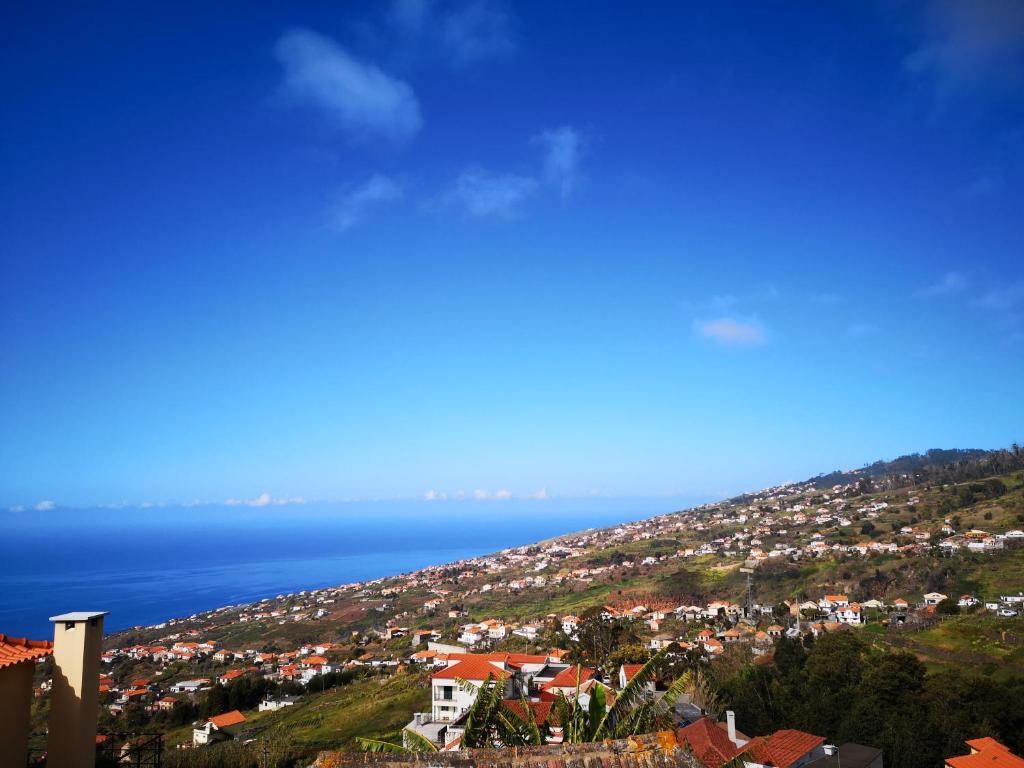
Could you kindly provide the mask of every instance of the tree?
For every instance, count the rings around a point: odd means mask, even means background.
[[[873,659],[856,688],[852,706],[845,721],[835,733],[842,739],[869,743],[882,749],[885,764],[891,768],[929,768],[940,763],[943,755],[940,745],[941,740],[932,723],[924,695],[925,667],[914,655],[900,652],[883,654],[879,659]]]
[[[799,718],[805,730],[830,736],[837,734],[853,703],[865,668],[864,659],[867,647],[863,640],[849,630],[827,634],[818,639],[808,653],[805,666],[806,678],[803,701],[803,712]]]

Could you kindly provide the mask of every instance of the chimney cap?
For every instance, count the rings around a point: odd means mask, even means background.
[[[55,622],[84,622],[96,618],[108,615],[109,611],[79,611],[77,612],[72,612],[50,617],[48,621]]]

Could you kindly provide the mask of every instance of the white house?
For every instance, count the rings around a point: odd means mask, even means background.
[[[853,603],[845,607],[839,608],[836,612],[837,621],[844,624],[851,625],[855,625],[860,626],[863,622],[863,617],[861,607],[858,603]]]
[[[432,701],[432,719],[441,722],[451,722],[457,719],[469,709],[476,700],[477,691],[465,689],[459,685],[459,680],[464,680],[478,687],[482,686],[489,676],[495,684],[507,685],[512,676],[502,663],[479,657],[469,656],[431,675]]]
[[[925,606],[937,605],[948,598],[948,596],[944,594],[935,592],[924,594],[923,598]]]

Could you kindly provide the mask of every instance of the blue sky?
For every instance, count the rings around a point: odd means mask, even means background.
[[[1014,0],[920,3],[567,3],[401,0],[322,4],[111,4],[45,10],[31,4],[7,6],[0,33],[0,505],[18,508],[228,501],[258,505],[290,500],[719,495],[931,447],[997,447],[1022,437],[1024,353],[1024,6]]]

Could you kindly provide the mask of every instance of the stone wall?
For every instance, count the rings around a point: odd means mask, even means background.
[[[457,752],[411,753],[321,752],[315,764],[315,768],[353,768],[360,765],[369,768],[532,768],[704,768],[688,751],[680,748],[672,731],[664,731],[621,740],[590,743],[495,749],[462,750]]]

